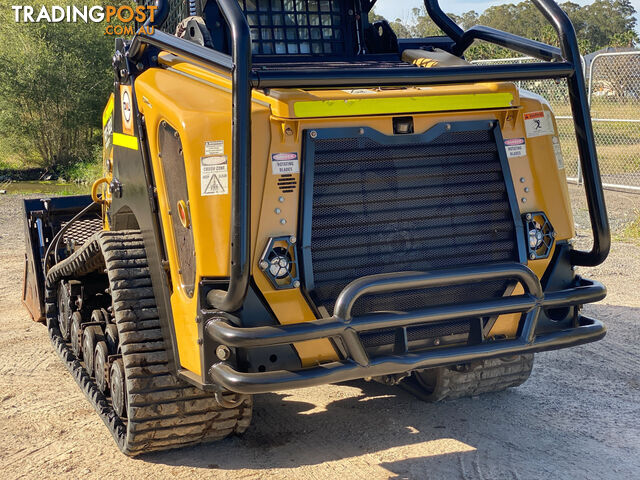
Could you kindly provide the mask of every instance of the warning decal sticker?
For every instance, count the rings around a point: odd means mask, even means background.
[[[215,141],[205,141],[205,156],[214,155],[224,155],[224,140],[217,140]]]
[[[288,153],[276,153],[271,155],[272,165],[272,174],[277,175],[286,174],[290,174],[299,173],[299,167],[298,154],[295,152]]]
[[[524,113],[524,118],[526,134],[529,138],[547,135],[551,135],[555,134],[551,115],[549,111],[539,111],[535,112]]]
[[[342,90],[343,92],[354,95],[374,94],[378,93],[374,90],[361,88],[362,89],[350,89]]]
[[[506,153],[508,158],[521,157],[526,156],[526,143],[524,138],[513,138],[511,139],[505,139],[504,141]]]
[[[228,181],[228,171],[227,156],[205,156],[201,158],[201,196],[222,195],[228,194],[229,190]]]
[[[122,133],[129,135],[133,135],[132,101],[131,94],[131,85],[120,85],[121,104],[122,124]]]
[[[561,147],[560,142],[557,136],[553,136],[552,139],[553,148],[557,164],[558,169],[563,169],[564,167],[564,163],[562,151]]]

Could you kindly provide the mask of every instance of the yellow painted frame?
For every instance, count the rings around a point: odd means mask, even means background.
[[[512,83],[417,87],[365,91],[333,90],[274,89],[268,92],[254,90],[252,106],[252,196],[251,215],[252,275],[257,287],[281,324],[312,320],[317,318],[299,289],[277,290],[256,266],[269,237],[297,234],[300,173],[293,174],[299,187],[292,194],[282,194],[277,185],[277,175],[272,175],[270,160],[271,154],[296,152],[301,159],[301,135],[306,130],[319,128],[370,127],[386,135],[393,135],[392,118],[396,113],[412,113],[415,132],[423,132],[442,121],[499,120],[504,139],[526,137],[521,113],[549,108],[539,97],[519,92]],[[162,227],[165,234],[170,271],[178,272],[176,246],[169,234],[169,213],[172,207],[168,205],[164,186],[169,179],[163,178],[157,141],[157,128],[160,121],[166,121],[179,132],[183,146],[196,253],[196,286],[201,277],[223,278],[228,276],[229,252],[230,196],[201,197],[199,187],[199,160],[205,153],[204,142],[222,140],[231,171],[231,82],[229,77],[217,71],[183,61],[172,55],[160,55],[161,68],[148,69],[137,78],[135,86],[139,110],[145,117],[148,142],[157,190]],[[573,225],[564,172],[557,169],[550,137],[526,138],[527,158],[509,159],[514,184],[519,198],[527,198],[519,204],[521,213],[543,210],[556,229],[557,240],[566,240],[574,236]],[[191,298],[182,292],[176,275],[172,275],[171,305],[181,365],[197,375],[201,375],[197,329],[197,290]],[[330,340],[322,339],[295,345],[304,367],[338,359]],[[518,317],[502,315],[492,329],[491,335],[514,336]],[[529,261],[529,266],[541,278],[550,259]],[[119,137],[114,142],[133,144],[133,138]]]

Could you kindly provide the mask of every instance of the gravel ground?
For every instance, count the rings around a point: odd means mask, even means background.
[[[102,422],[98,419],[52,349],[43,325],[33,323],[20,303],[24,247],[19,196],[0,196],[0,382],[0,467],[4,478],[164,478],[176,476],[196,478],[361,479],[407,478],[514,479],[545,478],[631,479],[640,476],[640,358],[636,350],[640,339],[640,299],[636,290],[640,285],[640,247],[616,242],[607,263],[588,272],[608,286],[610,295],[603,301],[585,310],[608,324],[609,332],[603,341],[575,348],[538,354],[531,379],[520,387],[505,392],[438,404],[425,404],[396,388],[360,381],[260,396],[256,400],[254,424],[243,437],[227,439],[221,443],[129,459],[120,454]],[[629,212],[640,207],[640,196],[606,192],[614,231],[620,228]],[[588,217],[579,200],[579,188],[571,187],[579,232],[588,226]],[[579,244],[588,242],[588,237],[578,237]]]

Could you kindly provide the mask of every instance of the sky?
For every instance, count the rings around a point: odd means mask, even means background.
[[[376,4],[376,12],[381,15],[390,20],[398,18],[405,19],[409,17],[409,13],[413,7],[417,7],[424,4],[421,0],[378,0]],[[441,7],[444,11],[459,14],[470,10],[474,10],[479,13],[491,6],[510,3],[519,3],[520,0],[505,1],[497,0],[463,0],[459,1],[451,0],[440,0]],[[637,12],[640,12],[640,4],[640,0],[632,0],[631,2]],[[586,0],[571,0],[581,5],[586,5],[594,2]],[[640,24],[640,13],[635,15]],[[635,29],[640,32],[640,26]],[[565,0],[561,0],[560,3]]]

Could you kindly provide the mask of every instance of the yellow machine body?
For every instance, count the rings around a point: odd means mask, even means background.
[[[521,212],[544,211],[555,228],[557,241],[574,237],[572,216],[563,166],[554,149],[557,127],[553,119],[554,134],[527,138],[523,116],[532,112],[551,112],[548,104],[538,96],[517,89],[513,83],[484,83],[473,85],[370,89],[281,89],[266,91],[254,90],[252,96],[251,166],[252,186],[251,219],[252,275],[256,285],[279,322],[283,324],[314,320],[316,316],[300,289],[275,289],[257,264],[270,237],[295,236],[298,230],[300,174],[294,172],[295,186],[292,192],[283,193],[277,184],[278,176],[272,173],[271,154],[295,153],[301,158],[302,132],[318,128],[368,127],[387,135],[393,135],[392,116],[412,115],[415,133],[423,133],[438,123],[476,120],[499,121],[504,140],[526,138],[526,156],[508,158]],[[195,249],[195,289],[201,278],[222,278],[229,275],[231,204],[230,193],[201,196],[201,158],[211,153],[206,145],[213,145],[214,155],[226,163],[231,182],[231,78],[221,73],[165,54],[160,57],[161,68],[148,69],[136,79],[134,86],[138,109],[145,119],[146,131],[168,263],[172,313],[181,367],[201,375],[197,325],[194,319],[198,315],[197,292],[186,291],[180,271],[178,252],[171,216],[179,213],[186,218],[182,225],[192,230]],[[164,177],[158,134],[162,121],[171,126],[180,137],[189,197],[180,205],[170,203],[166,185],[173,179]],[[337,354],[328,338],[294,344],[303,366],[311,366],[338,359]],[[515,337],[520,314],[500,315],[490,332],[490,336]],[[553,256],[529,262],[528,266],[541,279]],[[108,149],[105,158],[105,177],[110,179],[110,159]],[[523,293],[519,284],[512,294]]]

